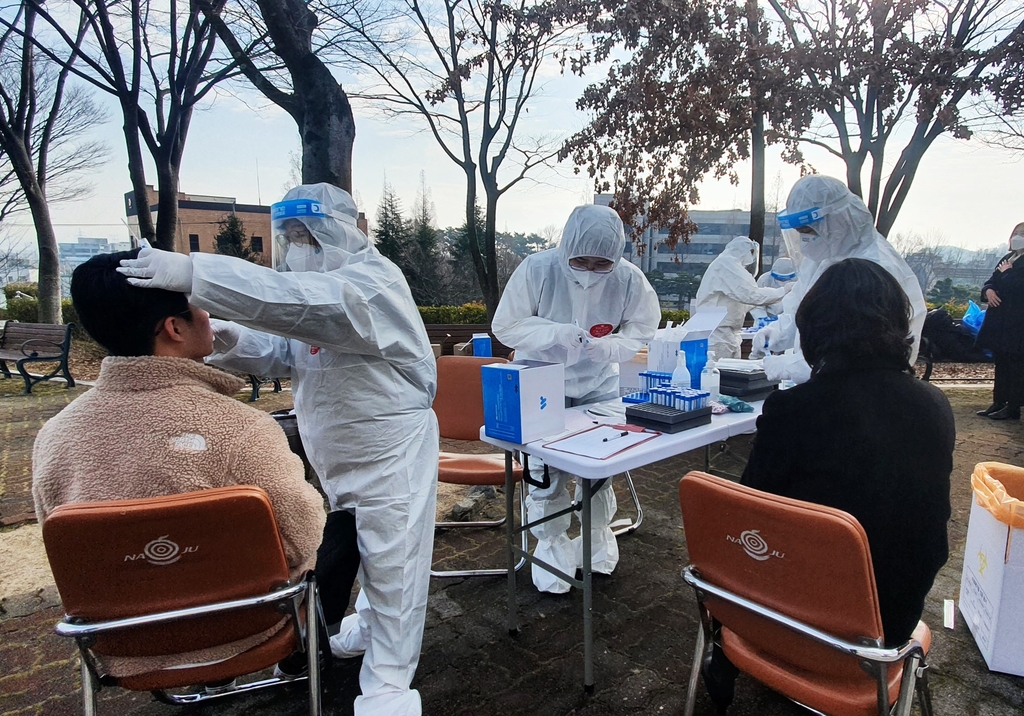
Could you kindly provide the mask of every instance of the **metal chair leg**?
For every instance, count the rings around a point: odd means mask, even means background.
[[[97,688],[97,684],[87,662],[86,656],[81,653],[81,665],[80,669],[82,686],[83,706],[83,716],[96,716],[97,712],[96,694]]]
[[[309,716],[321,716],[320,661],[319,646],[318,603],[319,599],[316,580],[311,577],[307,583],[306,602],[306,653],[308,666]]]
[[[917,677],[916,688],[921,716],[933,716],[933,712],[928,675],[929,668],[927,664],[922,661],[921,665],[917,669]]]
[[[694,712],[698,681],[703,660],[706,640],[705,632],[703,623],[699,623],[698,626],[696,643],[687,691],[687,698],[684,710],[684,716],[692,716]]]
[[[448,578],[479,576],[504,576],[508,574],[507,568],[500,569],[455,570],[439,571],[431,570],[431,577]],[[463,528],[470,527],[495,527],[505,524],[505,520],[514,517],[507,514],[501,520],[489,522],[437,523],[437,527]],[[526,519],[526,501],[527,489],[525,483],[520,482],[518,486],[521,522]],[[520,534],[520,546],[525,553],[528,549],[528,530],[522,530]],[[526,558],[521,558],[514,568],[517,573],[526,563]]]
[[[637,530],[643,521],[643,511],[633,482],[630,473],[626,470],[625,475],[626,484],[632,498],[637,515],[634,521],[622,527],[613,530],[613,535],[618,536],[625,534],[630,534]],[[610,481],[606,489],[612,489]]]

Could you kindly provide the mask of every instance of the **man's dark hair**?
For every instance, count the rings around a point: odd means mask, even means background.
[[[795,318],[803,353],[814,374],[841,367],[883,363],[894,364],[908,372],[912,372],[909,360],[913,339],[910,335],[909,320],[911,308],[907,295],[895,278],[877,263],[858,258],[849,258],[835,264],[827,269],[802,299]]]
[[[129,251],[96,255],[77,267],[72,274],[71,293],[73,304],[82,325],[88,333],[113,356],[141,356],[152,355],[158,327],[166,317],[182,315],[188,317],[189,307],[186,295],[161,289],[141,288],[130,285],[126,277],[116,271],[122,259],[136,259],[140,249]]]

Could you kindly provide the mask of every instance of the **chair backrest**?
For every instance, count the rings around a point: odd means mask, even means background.
[[[56,508],[43,523],[43,538],[54,578],[67,615],[91,621],[125,618],[264,594],[289,581],[289,570],[271,505],[264,490],[251,486],[234,486],[146,499],[69,504]],[[93,650],[109,656],[151,656],[182,653],[232,642],[268,630],[283,617],[272,605],[99,635]]]
[[[462,356],[441,356],[437,361],[437,387],[433,408],[438,420],[440,437],[461,440],[478,440],[480,427],[484,424],[481,365],[509,362],[502,358]]]
[[[692,566],[711,583],[830,634],[854,642],[882,637],[882,628],[868,540],[861,526],[854,517],[840,510],[766,493],[700,472],[691,472],[681,480],[679,491],[686,541]],[[818,673],[847,677],[863,675],[855,660],[719,600],[708,600],[707,607],[716,619],[768,658]]]

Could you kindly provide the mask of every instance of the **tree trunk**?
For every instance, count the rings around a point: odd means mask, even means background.
[[[179,175],[178,168],[161,158],[157,166],[158,188],[158,206],[157,221],[154,247],[172,252],[178,250],[177,241],[179,235],[178,226],[178,203]]]
[[[62,324],[60,272],[58,247],[47,203],[42,190],[34,181],[32,187],[25,186],[25,196],[30,209],[36,231],[39,258],[38,271],[38,319],[39,323]]]
[[[340,84],[336,82],[328,68],[313,54],[303,63],[308,66],[297,75],[293,72],[295,94],[301,108],[302,118],[299,128],[302,150],[302,179],[305,184],[324,182],[332,184],[350,193],[353,189],[352,170],[352,155],[355,136],[355,125],[352,110],[346,94]]]
[[[498,201],[498,195],[487,190],[484,239],[487,283],[481,284],[485,305],[487,309],[488,320],[493,319],[500,297],[496,255],[496,208]]]
[[[754,121],[751,134],[752,185],[751,190],[750,225],[749,237],[758,244],[763,263],[763,249],[765,225],[765,156],[764,117],[762,112],[755,112],[753,116]],[[758,267],[758,275],[763,271],[763,264]]]
[[[131,111],[127,108],[123,108],[124,119],[123,132],[125,137],[128,157],[128,170],[134,196],[140,239],[145,239],[152,244],[156,241],[156,232],[150,207],[138,124],[137,107]]]

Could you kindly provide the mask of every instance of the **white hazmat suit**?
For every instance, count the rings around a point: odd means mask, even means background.
[[[756,264],[758,255],[758,245],[747,237],[737,236],[728,243],[722,253],[711,262],[704,274],[696,295],[695,313],[706,307],[723,307],[727,309],[726,316],[709,338],[708,350],[718,358],[740,358],[741,344],[740,334],[745,316],[752,307],[767,305],[778,301],[787,293],[785,288],[760,288],[747,267]]]
[[[361,695],[354,701],[356,715],[413,716],[421,713],[420,695],[409,687],[418,663],[427,601],[434,526],[439,440],[436,418],[431,408],[436,386],[436,365],[425,329],[401,271],[379,253],[356,225],[356,208],[350,194],[326,183],[295,187],[273,209],[277,271],[231,257],[196,253],[191,254],[191,303],[238,324],[220,323],[210,363],[241,372],[291,379],[298,424],[304,447],[334,510],[354,512],[361,560],[358,576],[361,588],[356,604],[357,613],[342,621],[342,631],[331,639],[332,650],[351,656],[365,650],[360,676]],[[299,243],[285,237],[281,220],[299,218],[299,230],[307,239]]]
[[[565,367],[566,405],[581,405],[618,397],[618,363],[629,360],[654,334],[660,321],[660,306],[655,292],[637,266],[621,260],[625,239],[622,222],[612,209],[594,204],[576,207],[567,221],[559,247],[528,256],[510,278],[492,321],[492,331],[501,342],[516,349],[516,358],[563,363]],[[592,498],[593,571],[610,574],[618,562],[618,547],[610,525],[617,506],[610,480]],[[566,534],[571,518],[566,515],[531,529],[538,542],[534,555],[571,576],[582,563],[581,540],[574,546]],[[566,488],[571,475],[550,467],[550,488],[529,490],[528,517],[532,522],[571,505]],[[559,593],[568,591],[569,583],[535,566],[531,569],[535,586],[542,591]],[[586,256],[614,262],[609,273],[571,269],[569,259]],[[539,478],[543,473],[543,463],[535,458],[530,460],[531,471]],[[577,498],[582,491],[577,483]]]
[[[810,174],[795,182],[787,200],[786,213],[778,216],[789,251],[798,266],[798,277],[793,289],[782,301],[783,312],[778,320],[762,329],[754,339],[754,352],[781,352],[793,347],[793,354],[764,357],[765,373],[773,380],[786,379],[802,383],[810,378],[810,369],[803,357],[795,322],[796,312],[804,296],[828,267],[846,258],[861,258],[877,263],[895,277],[907,295],[911,306],[910,327],[914,342],[910,359],[912,365],[916,359],[927,308],[918,280],[905,261],[874,227],[873,218],[860,197],[852,193],[843,182],[831,177]],[[796,228],[810,226],[816,233],[799,233]]]
[[[757,280],[757,285],[761,287],[774,288],[784,288],[796,280],[797,274],[795,265],[790,258],[783,256],[775,260],[770,271],[761,275]],[[778,316],[782,311],[781,299],[777,302],[761,307],[754,307],[750,312],[754,318],[773,318]]]

